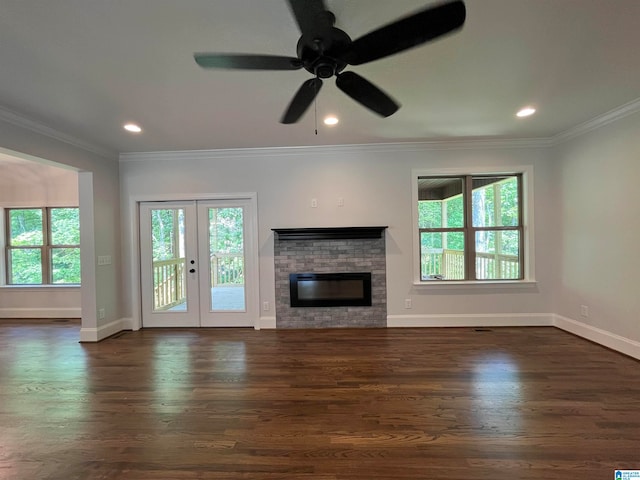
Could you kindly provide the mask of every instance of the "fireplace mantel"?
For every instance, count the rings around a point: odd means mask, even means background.
[[[362,227],[328,227],[306,228],[276,228],[271,229],[278,234],[278,239],[282,241],[287,240],[331,240],[354,239],[378,239],[383,237],[383,233],[387,226],[364,226]]]

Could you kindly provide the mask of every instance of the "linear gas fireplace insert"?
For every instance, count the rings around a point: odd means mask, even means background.
[[[349,272],[347,273],[293,273],[289,275],[290,291],[290,307],[327,307],[350,306],[372,306],[371,287],[371,272]]]

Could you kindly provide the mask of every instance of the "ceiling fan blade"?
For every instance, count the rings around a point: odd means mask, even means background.
[[[466,10],[464,2],[460,0],[456,0],[447,3],[426,9],[373,31],[353,41],[346,51],[336,53],[340,58],[352,65],[358,65],[389,56],[422,44],[460,28],[464,24],[466,16]]]
[[[217,53],[195,53],[194,58],[197,64],[204,68],[237,69],[260,70],[296,70],[302,68],[302,63],[298,58],[272,55],[233,54]]]
[[[327,9],[323,0],[288,0],[290,8],[298,24],[300,30],[303,36],[307,36],[314,38],[319,36],[334,25],[335,17]]]
[[[296,123],[311,104],[322,86],[323,82],[320,78],[313,78],[304,82],[295,95],[282,118],[280,123],[287,124]]]
[[[346,72],[337,76],[336,83],[337,87],[352,98],[374,112],[384,117],[388,117],[394,113],[399,109],[399,105],[390,97],[384,92],[364,78],[353,72]]]

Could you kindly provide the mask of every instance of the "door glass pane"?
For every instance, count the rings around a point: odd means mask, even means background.
[[[42,271],[42,252],[41,248],[18,248],[9,250],[9,258],[10,278],[9,283],[18,285],[35,284],[43,284]]]
[[[520,279],[520,264],[519,257],[520,245],[519,232],[516,230],[506,230],[502,231],[482,231],[476,232],[476,279]]]
[[[225,208],[208,208],[209,232],[209,257],[210,273],[209,277],[211,290],[211,311],[245,311],[244,245],[243,207],[227,207]]]
[[[421,232],[420,237],[421,259],[421,280],[463,280],[465,277],[464,254],[464,232]]]
[[[173,209],[151,209],[151,223],[153,266],[153,283],[154,311],[174,311],[187,310],[186,291],[185,233],[185,211],[181,208]]]

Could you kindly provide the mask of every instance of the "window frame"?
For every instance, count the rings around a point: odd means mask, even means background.
[[[52,234],[51,225],[51,215],[53,210],[64,209],[74,209],[79,211],[79,206],[49,206],[45,207],[37,206],[29,206],[25,207],[7,207],[3,208],[4,234],[4,261],[5,269],[3,281],[3,285],[11,287],[65,286],[78,286],[82,283],[53,283],[53,277],[52,258],[53,250],[68,249],[76,249],[80,252],[80,243],[76,244],[55,244],[51,243]],[[11,211],[16,211],[18,210],[40,210],[42,213],[42,243],[39,245],[33,245],[15,246],[11,245]],[[11,283],[12,277],[12,263],[10,260],[12,250],[34,250],[39,248],[40,252],[41,273],[42,281],[39,283]]]
[[[501,167],[431,169],[413,169],[411,173],[412,190],[413,274],[413,286],[420,286],[441,288],[454,287],[461,285],[470,286],[507,287],[535,283],[535,262],[533,216],[533,167],[520,165],[509,168]],[[474,227],[472,221],[472,213],[465,205],[464,227],[419,229],[418,188],[418,178],[423,177],[479,177],[511,175],[519,175],[520,200],[519,205],[520,227],[503,226],[481,227]],[[469,258],[475,258],[475,237],[477,231],[489,231],[496,232],[506,230],[519,230],[521,279],[475,279],[475,262]],[[465,254],[469,259],[465,259],[466,279],[462,280],[422,280],[421,275],[421,256],[420,233],[426,230],[430,232],[445,231],[463,231],[465,235]],[[464,182],[464,196],[471,195],[473,190],[472,182]]]

